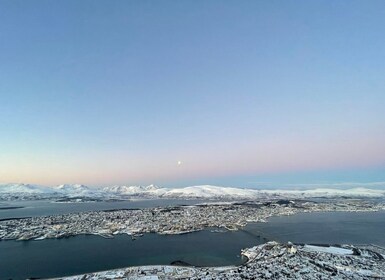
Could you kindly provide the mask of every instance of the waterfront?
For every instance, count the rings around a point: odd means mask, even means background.
[[[139,200],[116,201],[86,202],[78,202],[58,203],[46,200],[34,201],[0,201],[0,219],[20,218],[27,217],[36,217],[50,215],[56,215],[74,213],[92,211],[97,211],[119,209],[128,209],[145,208],[160,207],[180,205],[193,205],[205,202],[204,200],[190,199],[192,200],[168,199],[143,199]],[[11,207],[18,207],[13,209],[8,209]]]
[[[167,235],[147,234],[133,241],[126,235],[118,235],[112,239],[106,239],[96,236],[78,236],[65,239],[51,239],[40,241],[0,241],[0,279],[23,279],[27,277],[48,277],[70,275],[136,265],[159,264],[169,264],[175,261],[183,261],[194,265],[209,266],[237,265],[241,263],[240,249],[260,244],[270,239],[303,243],[372,243],[384,246],[383,232],[385,232],[385,211],[378,212],[352,212],[300,213],[292,216],[276,217],[270,218],[268,223],[249,224],[243,230],[220,233],[214,233],[209,230],[181,235]]]
[[[0,241],[0,279],[24,279],[28,277],[49,277],[70,275],[136,265],[167,264],[177,261],[182,261],[193,265],[208,266],[238,265],[243,262],[239,249],[263,243],[263,239],[255,237],[245,232],[239,231],[235,232],[213,233],[208,230],[181,235],[169,235],[147,234],[133,241],[126,235],[118,235],[111,239],[107,239],[97,236],[79,236],[61,239],[52,239],[40,241]]]
[[[288,217],[282,216],[269,218],[268,223],[256,223],[248,224],[244,229],[255,234],[260,234],[270,240],[275,240],[281,242],[289,242],[315,244],[373,244],[385,247],[385,211],[380,211],[376,212],[325,212],[299,213]]]

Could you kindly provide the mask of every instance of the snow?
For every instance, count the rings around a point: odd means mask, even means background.
[[[53,189],[48,187],[36,185],[28,184],[24,184],[12,183],[10,184],[4,184],[0,185],[0,193],[21,193],[36,194],[53,193],[56,191]]]
[[[358,280],[367,279],[385,279],[383,261],[375,258],[367,258],[358,256],[352,257],[343,250],[352,250],[335,247],[325,247],[309,245],[302,246],[290,244],[281,244],[274,241],[263,244],[242,250],[242,255],[246,256],[250,259],[244,264],[239,266],[205,267],[192,267],[164,266],[160,265],[150,266],[129,267],[114,270],[60,278],[68,280],[99,279],[202,279],[320,279],[354,279]],[[334,254],[325,257],[325,254],[319,254],[320,251]],[[295,248],[294,252],[290,252],[288,248]],[[306,254],[301,253],[307,250]],[[351,247],[357,249],[357,247]]]
[[[102,191],[109,193],[119,194],[130,195],[135,195],[149,193],[156,192],[160,189],[159,188],[153,185],[148,185],[150,186],[111,186],[102,188]]]
[[[323,197],[342,197],[346,196],[353,197],[370,197],[374,198],[385,197],[385,189],[371,189],[360,187],[349,189],[320,188],[304,190],[261,190],[246,188],[225,187],[208,185],[191,186],[179,188],[171,188],[159,187],[154,185],[144,186],[125,186],[89,187],[84,185],[74,184],[65,184],[53,187],[25,184],[2,184],[0,187],[0,194],[17,194],[21,193],[27,195],[54,195],[68,197],[81,197],[131,198],[135,197],[154,198],[190,198],[213,199],[255,199],[276,197],[298,199],[302,198]]]
[[[75,185],[63,184],[65,185],[60,185],[53,188],[59,193],[65,194],[69,196],[93,196],[99,191],[96,189],[92,189],[84,185],[74,184]]]
[[[165,192],[164,196],[176,197],[196,197],[203,198],[224,197],[244,198],[257,197],[258,191],[250,189],[233,188],[227,187],[223,187],[207,185],[201,186],[193,186],[189,187],[181,188],[170,189]]]
[[[266,190],[260,192],[265,192],[269,194],[280,194],[278,195],[293,197],[297,196],[306,197],[317,197],[324,196],[328,197],[341,196],[364,197],[381,197],[385,195],[385,190],[381,190],[364,188],[339,189],[338,189],[316,188],[317,189],[301,190]]]
[[[305,251],[320,252],[333,254],[344,255],[349,255],[353,254],[353,251],[351,249],[347,249],[338,247],[331,246],[327,247],[322,246],[306,245],[305,245],[303,249]]]
[[[324,196],[330,197],[339,196],[366,197],[381,197],[385,196],[385,190],[378,190],[363,188],[356,188],[343,190],[339,189],[326,189],[298,190],[261,190],[240,188],[224,187],[206,185],[201,186],[194,186],[181,188],[165,189],[164,196],[169,197],[188,197],[211,198],[221,198],[225,197],[232,198],[257,198],[269,196],[275,196],[295,198],[306,198]]]

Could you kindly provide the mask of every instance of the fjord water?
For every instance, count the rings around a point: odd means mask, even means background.
[[[267,223],[255,223],[247,225],[244,229],[256,234],[260,234],[270,240],[274,240],[282,242],[286,242],[320,244],[374,244],[380,246],[385,247],[385,211],[380,211],[376,212],[324,212],[302,213],[290,216],[271,217]]]
[[[180,261],[199,266],[213,266],[236,265],[242,263],[240,252],[241,248],[249,247],[263,243],[269,240],[275,240],[283,242],[290,241],[297,243],[352,244],[370,243],[385,246],[385,211],[378,212],[350,212],[302,213],[291,216],[275,217],[270,218],[268,223],[251,223],[241,230],[233,232],[215,233],[208,230],[181,235],[167,235],[147,234],[133,241],[128,235],[119,235],[112,239],[107,239],[97,236],[79,236],[62,239],[54,239],[38,241],[0,241],[0,279],[24,279],[30,277],[39,277],[43,278],[78,274],[137,265],[164,264],[170,264],[175,261]],[[34,208],[33,215],[44,215],[105,209],[112,205],[95,203],[65,204],[48,203],[40,205],[28,202],[25,208],[2,210],[8,213],[4,216],[11,217],[22,216],[30,210]],[[136,207],[131,204],[114,204],[112,209],[152,207],[164,202],[152,202],[137,202]],[[190,203],[185,201],[168,201],[165,205]]]
[[[263,243],[264,240],[241,231],[234,232],[214,233],[207,230],[181,235],[169,235],[147,234],[133,241],[128,235],[118,235],[111,239],[107,239],[97,236],[79,236],[62,239],[54,239],[39,241],[0,241],[0,279],[24,279],[28,277],[37,277],[44,278],[71,275],[130,266],[161,264],[168,265],[175,261],[180,261],[199,266],[211,266],[240,265],[243,261],[240,255],[240,249]]]

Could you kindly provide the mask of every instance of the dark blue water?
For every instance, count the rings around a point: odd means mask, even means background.
[[[374,244],[385,247],[385,211],[377,212],[331,212],[309,213],[302,213],[291,216],[271,217],[267,223],[248,224],[244,229],[269,239],[284,242],[290,241],[296,243],[313,243],[336,244]]]
[[[202,266],[218,266],[240,264],[244,261],[240,255],[240,249],[263,243],[262,239],[241,231],[236,232],[214,233],[207,230],[188,234],[168,236],[153,234],[147,234],[133,241],[126,235],[120,235],[111,240],[96,236],[79,236],[66,239],[55,239],[39,241],[0,241],[0,279],[24,279],[28,277],[50,277],[70,275],[137,265],[170,264],[175,261],[183,261],[193,265]]]

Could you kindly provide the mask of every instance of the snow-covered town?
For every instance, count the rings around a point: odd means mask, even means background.
[[[344,245],[340,247],[330,246],[295,245],[290,243],[282,244],[273,241],[265,244],[243,250],[241,254],[249,259],[246,263],[237,267],[206,267],[202,268],[194,267],[162,266],[147,266],[133,267],[68,277],[57,279],[70,280],[120,279],[150,280],[167,279],[279,279],[328,279],[332,278],[356,280],[361,279],[385,279],[385,253],[382,248],[374,246],[358,246]]]
[[[0,240],[40,240],[48,238],[59,238],[87,234],[94,234],[109,238],[117,234],[127,234],[135,238],[145,233],[174,234],[181,234],[201,230],[207,228],[220,228],[226,230],[236,230],[251,222],[265,222],[269,217],[276,216],[291,215],[302,212],[329,211],[376,211],[385,209],[385,204],[375,200],[344,199],[346,200],[331,200],[320,202],[301,200],[276,200],[265,202],[245,202],[239,203],[205,204],[190,206],[178,206],[157,208],[98,211],[15,219],[8,219],[0,221]]]
[[[248,223],[261,222],[268,222],[270,217],[293,215],[298,213],[321,212],[371,212],[385,210],[384,200],[376,196],[369,198],[353,197],[347,198],[334,193],[327,197],[295,197],[285,198],[275,193],[268,197],[247,200],[242,198],[237,202],[219,202],[214,200],[200,204],[149,208],[94,211],[55,215],[6,219],[0,220],[0,240],[38,240],[60,238],[82,235],[96,235],[106,238],[112,238],[119,234],[126,234],[136,239],[147,233],[168,234],[183,234],[208,229],[215,231],[234,231],[244,228]],[[270,242],[243,250],[239,253],[245,261],[240,266],[210,267],[196,267],[184,262],[171,265],[136,266],[72,276],[56,279],[75,280],[118,279],[158,280],[167,279],[309,279],[328,279],[333,276],[342,279],[385,279],[385,249],[374,245],[314,245]],[[194,197],[198,197],[195,192],[203,188],[195,188]],[[205,188],[212,191],[216,188]],[[209,197],[216,197],[210,193]]]

